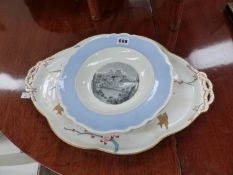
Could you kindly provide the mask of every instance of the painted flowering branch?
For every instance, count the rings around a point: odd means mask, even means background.
[[[114,145],[114,152],[117,152],[119,149],[119,143],[115,140],[120,137],[118,136],[120,135],[114,134],[116,135],[111,135],[107,136],[107,135],[104,136],[92,133],[86,130],[85,130],[82,132],[78,130],[74,129],[72,129],[64,127],[65,130],[71,131],[77,133],[79,135],[88,135],[92,138],[97,138],[101,139],[99,141],[103,143],[105,144],[103,145],[107,145],[109,141],[110,142]]]
[[[194,79],[193,80],[188,82],[181,80],[175,80],[173,81],[179,84],[179,85],[182,84],[186,84],[192,86],[194,82],[196,82],[198,80],[198,76],[199,75],[195,74],[193,76]]]
[[[187,68],[193,72],[194,73],[193,78],[193,80],[188,82],[181,80],[175,80],[173,81],[179,84],[179,85],[184,84],[186,84],[192,86],[194,85],[192,84],[198,80],[198,76],[199,72],[192,67],[191,65],[187,65]]]

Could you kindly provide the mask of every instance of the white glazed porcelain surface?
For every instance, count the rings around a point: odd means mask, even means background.
[[[136,107],[142,103],[147,99],[151,92],[154,85],[154,76],[153,69],[149,61],[140,53],[132,49],[120,47],[115,47],[117,48],[105,49],[96,53],[90,57],[84,62],[79,71],[76,80],[76,89],[79,97],[83,104],[89,109],[95,112],[107,115],[120,114],[131,110]],[[103,102],[96,98],[93,94],[91,85],[94,74],[103,66],[113,62],[122,63],[132,66],[138,74],[139,78],[139,86],[135,94],[129,100],[117,105],[107,104]]]
[[[196,119],[199,115],[199,114],[208,110],[209,106],[214,101],[214,96],[211,83],[207,78],[205,74],[194,69],[188,63],[177,56],[169,52],[161,46],[162,50],[166,52],[174,68],[174,76],[175,80],[172,97],[167,105],[154,120],[140,128],[124,133],[118,133],[102,135],[92,133],[80,126],[76,124],[65,115],[61,108],[56,108],[60,105],[55,88],[60,72],[62,66],[67,60],[78,48],[77,45],[59,53],[44,61],[40,62],[30,70],[26,80],[26,90],[30,92],[33,103],[37,108],[46,118],[53,132],[63,141],[73,146],[85,149],[95,149],[114,154],[135,154],[149,149],[156,145],[161,140],[167,136],[177,132],[186,127]]]

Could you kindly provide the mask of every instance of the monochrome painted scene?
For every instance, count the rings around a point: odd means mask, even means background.
[[[132,98],[137,91],[139,84],[139,78],[138,74],[134,68],[126,64],[122,63],[114,62],[116,63],[111,63],[106,65],[102,67],[94,74],[92,82],[92,90],[94,95],[101,101],[108,104],[114,104],[112,105],[120,104]]]

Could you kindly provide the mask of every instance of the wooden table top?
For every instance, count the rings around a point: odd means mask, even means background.
[[[114,175],[125,174],[129,175],[146,174],[175,175],[233,175],[233,169],[233,65],[233,24],[228,18],[224,11],[227,0],[199,0],[139,0],[131,1],[127,0],[111,1],[106,1],[104,5],[104,18],[96,23],[91,20],[86,2],[73,0],[23,0],[0,0],[0,7],[0,126],[0,130],[25,152],[43,164],[65,175],[106,174]],[[152,149],[141,154],[129,156],[116,156],[96,151],[81,150],[68,145],[57,138],[50,129],[46,120],[36,109],[30,100],[20,99],[23,88],[23,82],[29,68],[38,61],[74,44],[87,37],[97,34],[118,32],[124,32],[141,35],[157,40],[171,51],[183,57],[196,68],[206,72],[213,83],[216,100],[207,113],[202,114],[193,124],[184,130],[165,139]]]

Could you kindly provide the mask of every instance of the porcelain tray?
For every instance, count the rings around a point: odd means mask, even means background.
[[[26,90],[30,93],[32,101],[36,107],[46,118],[52,130],[60,139],[69,144],[79,148],[88,149],[94,149],[114,154],[134,154],[142,152],[153,147],[164,138],[183,129],[193,122],[202,112],[206,112],[214,99],[214,96],[212,84],[204,72],[200,72],[195,69],[183,59],[171,53],[161,46],[160,47],[168,56],[169,59],[173,66],[173,70],[174,84],[172,97],[166,106],[157,117],[145,125],[137,129],[132,130],[125,133],[103,134],[103,135],[90,132],[67,117],[59,99],[56,89],[63,66],[68,60],[87,40],[85,40],[68,49],[62,51],[42,61],[38,62],[35,66],[30,69],[26,78]]]

